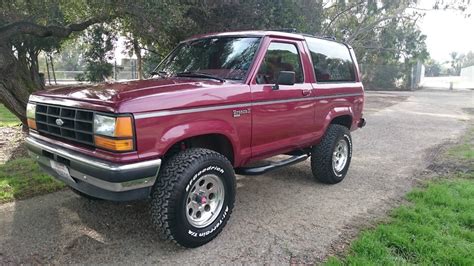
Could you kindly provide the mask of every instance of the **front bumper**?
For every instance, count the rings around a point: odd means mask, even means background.
[[[151,189],[155,182],[161,165],[161,159],[157,159],[128,164],[121,164],[113,163],[81,154],[29,136],[26,139],[26,144],[31,156],[36,159],[40,166],[48,173],[75,189],[93,197],[115,201],[126,201],[144,199],[150,196]],[[51,160],[66,166],[70,176],[61,173],[53,169],[51,165]]]

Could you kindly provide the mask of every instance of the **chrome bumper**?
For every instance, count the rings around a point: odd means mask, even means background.
[[[98,194],[87,191],[91,186],[109,192],[124,192],[146,188],[151,188],[155,183],[161,164],[161,159],[157,159],[128,164],[119,164],[105,161],[63,148],[41,140],[28,136],[26,142],[30,155],[37,160],[41,167],[51,174],[78,190],[87,194]],[[52,160],[65,164],[68,167],[70,178],[61,175],[55,172],[50,165]],[[99,195],[100,198],[111,198],[109,197],[102,197]],[[114,200],[121,200],[114,197]]]

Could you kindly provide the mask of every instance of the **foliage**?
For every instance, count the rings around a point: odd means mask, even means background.
[[[469,51],[466,55],[462,55],[461,58],[461,65],[464,69],[464,67],[474,66],[474,53],[473,51]]]
[[[35,91],[44,89],[39,73],[38,57],[40,52],[52,52],[60,48],[63,40],[71,37],[76,32],[82,31],[90,25],[107,20],[114,16],[108,10],[93,8],[84,1],[65,1],[61,0],[33,1],[15,0],[11,1],[0,1],[0,101],[26,125],[26,105],[30,94]]]
[[[425,76],[430,77],[435,77],[440,76],[442,69],[442,67],[440,63],[432,59],[428,59],[425,63],[424,65],[425,67]]]
[[[87,48],[87,45],[83,42],[78,40],[78,38],[74,38],[76,39],[71,39],[63,42],[62,46],[56,52],[54,57],[55,61],[55,68],[60,69],[66,71],[79,71],[85,69],[86,60],[84,52]]]
[[[461,71],[462,68],[472,66],[474,65],[474,53],[471,51],[466,54],[460,54],[454,51],[449,54],[450,56],[450,61],[447,62],[450,63],[451,68],[449,69],[448,70],[448,74],[457,76],[460,75]]]
[[[113,59],[113,51],[115,43],[117,39],[116,34],[110,27],[103,25],[96,25],[85,31],[83,38],[83,42],[87,44],[87,47],[84,54],[84,58],[86,58],[86,65],[84,74],[78,76],[77,79],[83,81],[83,80],[95,82],[100,82],[106,80],[113,72],[113,65],[109,61]]]
[[[294,28],[298,31],[324,35],[331,35],[352,45],[363,64],[386,65],[403,63],[402,73],[396,73],[388,79],[406,85],[410,79],[411,67],[418,60],[422,61],[427,58],[425,38],[416,27],[416,21],[423,16],[416,8],[417,0],[372,0],[368,1],[352,0],[325,1],[321,0],[275,0],[200,1],[198,6],[195,1],[150,1],[146,0],[126,1],[74,1],[56,0],[34,1],[13,0],[0,2],[0,101],[25,123],[25,109],[29,94],[43,88],[39,77],[38,56],[41,51],[50,53],[60,50],[65,41],[75,38],[90,25],[106,22],[108,26],[119,25],[109,33],[119,34],[130,37],[131,45],[140,63],[142,53],[144,58],[163,58],[176,43],[191,35],[207,32],[252,29],[271,29]],[[110,67],[104,60],[89,59],[88,75],[82,77],[89,80],[103,80],[104,75],[108,75]],[[470,0],[437,0],[433,2],[433,9],[448,9],[465,10]],[[387,72],[368,77],[367,82],[377,84],[386,79]],[[97,49],[107,48],[107,38],[93,40],[101,42]],[[98,52],[103,59],[105,53]],[[149,51],[154,51],[155,55],[151,55]],[[97,71],[101,74],[91,74]]]
[[[63,188],[64,184],[58,181],[41,170],[37,163],[33,159],[19,159],[8,162],[4,165],[0,165],[0,203],[11,201],[17,199],[22,199],[55,191]]]

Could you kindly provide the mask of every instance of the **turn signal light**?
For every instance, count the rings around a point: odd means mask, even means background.
[[[29,128],[34,129],[36,130],[37,128],[36,121],[33,119],[27,119],[27,123]]]
[[[100,136],[95,136],[95,145],[98,147],[114,151],[132,151],[134,147],[133,146],[133,139],[113,139]]]
[[[117,137],[131,137],[133,136],[132,123],[131,117],[118,117],[116,120],[115,130],[115,134],[113,134]]]

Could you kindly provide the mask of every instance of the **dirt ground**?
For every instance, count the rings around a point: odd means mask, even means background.
[[[23,143],[23,140],[25,136],[21,129],[21,126],[14,127],[0,127],[0,165],[10,160],[17,158],[26,156],[27,152]]]
[[[153,231],[146,202],[127,204],[118,204],[107,202],[91,202],[80,198],[68,190],[26,200],[0,205],[0,263],[108,263],[135,264],[152,263],[175,264],[198,264],[257,263],[261,264],[316,263],[324,259],[327,255],[337,253],[344,249],[360,228],[383,218],[386,212],[401,202],[404,194],[422,179],[430,177],[439,170],[439,166],[433,167],[433,163],[443,152],[444,145],[457,140],[465,130],[471,115],[469,110],[474,107],[474,95],[472,91],[438,91],[423,90],[414,92],[368,92],[365,114],[368,126],[353,133],[354,152],[350,170],[345,180],[338,185],[326,185],[313,181],[308,161],[259,176],[238,176],[236,206],[228,224],[218,238],[203,247],[192,249],[182,249],[159,239]]]

